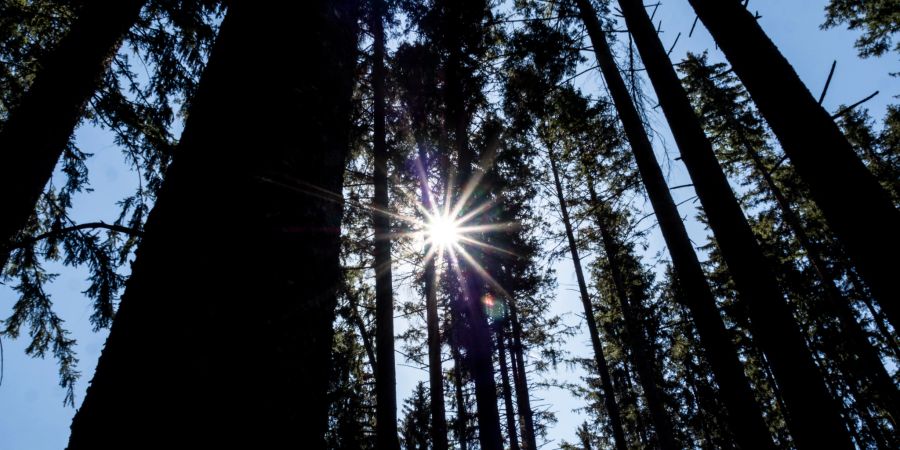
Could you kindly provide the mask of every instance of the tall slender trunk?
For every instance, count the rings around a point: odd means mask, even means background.
[[[838,403],[832,398],[805,342],[779,284],[772,265],[763,253],[716,157],[711,143],[707,137],[650,18],[641,0],[619,0],[619,4],[629,30],[635,42],[670,127],[729,272],[734,281],[739,300],[747,307],[750,315],[750,328],[762,350],[766,353],[778,382],[783,388],[785,402],[790,412],[787,416],[790,430],[800,448],[816,449],[828,446],[852,448],[852,443],[842,420]]]
[[[440,323],[437,300],[437,287],[438,281],[436,269],[436,256],[428,245],[424,250],[425,257],[424,266],[424,282],[426,306],[426,317],[429,377],[430,408],[432,423],[430,430],[433,450],[447,450],[448,446],[446,413],[444,401],[444,389],[440,329]],[[434,205],[428,177],[430,166],[430,161],[426,152],[426,143],[422,128],[424,124],[424,106],[419,103],[412,108],[416,128],[414,132],[418,156],[417,169],[417,176],[419,180],[422,202],[426,211],[433,211]]]
[[[446,415],[444,401],[444,392],[442,358],[436,290],[437,279],[435,267],[436,262],[434,256],[425,261],[426,318],[427,326],[429,373],[429,383],[431,400],[430,404],[432,424],[431,428],[432,446],[434,450],[446,450],[448,447]]]
[[[583,272],[575,238],[566,204],[562,185],[556,160],[552,150],[552,144],[547,143],[547,148],[558,201],[578,284],[585,315],[585,319],[588,329],[594,353],[594,357],[597,372],[600,376],[603,390],[604,403],[610,418],[610,425],[613,435],[616,448],[620,450],[626,450],[628,447],[624,431],[622,426],[621,413],[615,398],[615,391],[613,387],[608,365],[604,354],[594,313]]]
[[[355,1],[318,1],[299,4],[269,1],[231,3],[198,90],[179,147],[150,217],[118,312],[85,399],[73,421],[69,449],[121,448],[140,438],[140,446],[216,448],[243,447],[285,447],[324,448],[328,403],[326,398],[337,294],[342,279],[339,259],[342,206],[340,194],[348,149],[352,86],[356,64],[357,14]]]
[[[588,177],[588,186],[596,224],[599,230],[610,269],[610,273],[625,321],[627,338],[632,352],[633,360],[656,431],[661,450],[682,448],[675,438],[671,421],[665,407],[664,397],[657,383],[660,377],[656,368],[644,330],[637,319],[622,271],[622,265],[619,259],[621,250],[616,237],[612,233],[603,214],[609,214],[608,205],[601,203],[597,195],[592,179]]]
[[[501,376],[503,397],[505,409],[507,426],[507,431],[509,438],[510,450],[520,450],[515,418],[515,412],[513,406],[509,369],[507,363],[505,339],[505,328],[502,323],[497,325],[497,340],[498,344],[497,349],[499,361]]]
[[[517,406],[520,420],[520,428],[523,441],[522,448],[530,450],[536,450],[537,448],[533,417],[530,401],[530,393],[527,380],[527,374],[524,359],[524,352],[522,344],[522,329],[518,317],[518,312],[515,299],[510,299],[510,316],[511,334],[509,338],[509,346],[511,355]]]
[[[372,4],[373,61],[372,66],[373,113],[374,199],[373,210],[376,311],[376,354],[377,362],[375,378],[376,416],[376,444],[378,448],[388,450],[399,450],[397,423],[396,383],[393,316],[394,310],[392,276],[391,241],[388,186],[388,151],[386,145],[385,114],[385,67],[384,5],[382,0],[374,0]]]
[[[594,9],[589,0],[576,0],[581,16],[588,31],[600,67],[635,157],[639,171],[656,215],[683,293],[679,299],[690,309],[708,360],[718,383],[722,400],[728,412],[728,421],[739,445],[745,448],[766,449],[774,446],[759,408],[737,355],[737,351],[726,330],[701,266],[656,159],[642,121],[618,69]]]
[[[467,261],[459,261],[462,308],[472,334],[471,345],[467,347],[467,357],[471,374],[475,384],[479,441],[483,450],[502,450],[503,444],[497,400],[497,389],[494,374],[493,356],[494,352],[492,335],[481,302],[485,283]],[[455,4],[451,2],[446,8],[452,12],[448,15],[446,80],[445,95],[446,108],[445,129],[451,131],[458,160],[457,174],[458,178],[454,194],[454,202],[461,202],[466,186],[473,182],[472,167],[476,158],[468,141],[469,117],[465,103],[465,92],[463,88],[462,43],[459,27],[457,12],[466,12],[465,8],[481,8],[482,1],[471,4]],[[468,205],[459,205],[463,216],[466,212]],[[476,195],[468,201],[470,205],[478,200]]]
[[[109,63],[129,28],[135,23],[146,0],[110,0],[106,1],[88,1],[78,10],[78,17],[57,46],[39,61],[39,70],[33,83],[9,115],[0,132],[0,203],[3,213],[0,223],[0,268],[5,267],[12,242],[34,212],[35,206],[76,126],[83,116],[85,105],[100,83]]]
[[[860,372],[870,377],[881,404],[887,411],[891,420],[895,425],[900,418],[900,395],[895,384],[856,318],[849,299],[845,297],[836,284],[836,276],[827,264],[819,248],[807,234],[805,227],[799,217],[791,208],[790,203],[765,166],[760,155],[748,142],[744,141],[743,146],[750,157],[755,169],[763,178],[765,184],[775,200],[788,227],[792,230],[811,265],[822,283],[826,309],[838,319],[841,331],[846,343],[850,346],[857,357],[854,362]],[[893,334],[887,334],[887,338],[893,343]]]
[[[900,329],[900,288],[896,281],[896,265],[884,263],[885,259],[900,254],[900,215],[888,194],[860,160],[829,114],[810,93],[790,64],[764,32],[754,16],[737,0],[688,0],[727,58],[794,165],[799,175],[809,186],[812,197],[821,209],[831,229],[835,232],[896,329]]]
[[[455,398],[457,406],[457,415],[455,423],[459,446],[460,450],[467,450],[468,446],[468,426],[467,428],[468,415],[463,388],[462,372],[461,368],[462,360],[457,343],[452,339],[450,344],[454,367],[453,372],[455,391]]]

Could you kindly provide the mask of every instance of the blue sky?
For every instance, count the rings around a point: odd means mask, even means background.
[[[824,105],[833,112],[841,104],[850,104],[878,90],[880,94],[865,105],[879,122],[888,104],[898,102],[894,96],[900,94],[900,82],[887,73],[900,71],[897,55],[890,54],[878,59],[859,60],[852,45],[858,34],[840,29],[821,31],[818,27],[823,21],[825,0],[752,0],[749,7],[762,15],[761,24],[815,95],[820,93],[832,61],[838,60],[837,70]],[[75,410],[61,405],[65,392],[58,386],[56,362],[52,359],[33,359],[24,355],[28,335],[16,340],[3,339],[4,371],[0,394],[0,450],[44,450],[65,448],[70,422]],[[120,153],[108,132],[85,125],[76,132],[78,146],[95,156],[88,161],[93,192],[76,197],[73,218],[77,221],[113,220],[118,212],[114,203],[129,194],[139,177],[125,167]],[[76,405],[80,405],[107,333],[92,333],[88,319],[91,313],[90,304],[81,293],[86,287],[86,271],[49,264],[46,268],[61,275],[49,288],[56,309],[78,342],[79,369],[83,373],[76,390]],[[655,19],[663,21],[663,40],[669,47],[680,30],[683,34],[673,53],[673,60],[681,59],[686,52],[709,49],[712,61],[723,60],[705,30],[699,25],[692,38],[686,38],[694,16],[686,0],[668,0],[662,5]],[[536,392],[538,406],[547,407],[556,412],[559,422],[550,430],[548,448],[557,448],[560,439],[573,440],[575,428],[584,420],[584,415],[571,410],[583,405],[583,401],[560,391]],[[556,264],[559,286],[553,312],[567,315],[569,323],[578,323],[581,306],[570,261],[565,258]],[[398,394],[401,403],[425,373],[403,365],[402,356],[398,358]],[[655,142],[660,158],[675,156],[674,144],[662,117],[657,115],[652,124],[661,133]],[[0,285],[0,317],[8,317],[16,296],[9,286]],[[570,339],[568,350],[576,356],[590,355],[587,334]],[[597,72],[576,79],[576,84],[587,91],[599,89],[603,85]],[[670,161],[662,165],[671,165],[671,184],[684,184],[686,177],[679,162]],[[556,372],[546,374],[547,378],[576,381],[580,373],[561,366]],[[647,256],[664,249],[658,233],[651,233]],[[695,242],[704,242],[706,232],[695,223],[688,227]],[[694,195],[690,188],[674,191],[677,201]],[[397,289],[398,296],[415,295],[409,289]],[[686,208],[682,213],[692,217],[694,212]],[[397,323],[398,333],[405,324]]]

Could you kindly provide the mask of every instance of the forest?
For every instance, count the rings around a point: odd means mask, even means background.
[[[258,448],[419,450],[898,449],[900,412],[900,101],[900,0],[670,0],[0,0],[0,423],[0,449]],[[826,47],[838,35],[829,64],[811,69],[783,50],[792,39]],[[783,29],[768,24],[812,9],[813,29]],[[848,67],[884,68],[868,78]],[[18,387],[37,379],[40,391]]]

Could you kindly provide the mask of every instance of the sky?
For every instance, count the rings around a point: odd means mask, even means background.
[[[878,122],[883,116],[887,105],[898,102],[900,82],[887,74],[900,71],[897,54],[889,54],[880,58],[860,60],[852,44],[859,34],[842,29],[820,30],[819,26],[824,20],[825,0],[751,0],[749,9],[759,11],[761,25],[790,62],[815,96],[820,93],[833,60],[837,60],[837,69],[823,106],[833,112],[842,104],[851,104],[879,90],[879,95],[864,105]],[[0,386],[0,450],[48,450],[65,448],[75,408],[63,406],[64,390],[58,386],[57,367],[53,358],[35,359],[23,354],[29,337],[24,333],[19,339],[0,338],[3,351],[3,374]],[[76,197],[72,215],[76,222],[113,221],[118,213],[115,202],[128,195],[137,183],[138,175],[124,166],[122,155],[107,131],[83,125],[76,132],[76,140],[81,149],[94,155],[88,162],[92,191]],[[48,288],[56,309],[77,341],[78,367],[82,375],[75,388],[76,406],[80,405],[107,335],[106,331],[92,333],[89,321],[91,306],[82,293],[87,287],[86,271],[49,263],[45,268],[60,275]],[[687,51],[699,52],[708,49],[714,63],[724,59],[701,24],[690,38],[686,37],[695,17],[686,0],[665,0],[656,15],[656,21],[662,20],[662,39],[669,48],[678,33],[683,33],[672,55],[674,61],[681,60]],[[584,405],[584,401],[559,390],[534,391],[535,407],[548,408],[557,414],[558,423],[551,427],[545,449],[556,449],[563,438],[573,442],[576,428],[585,418],[584,414],[572,411]],[[558,287],[552,313],[567,316],[567,323],[580,324],[581,304],[570,259],[556,261]],[[681,163],[674,161],[677,150],[660,114],[654,114],[651,123],[659,133],[654,143],[663,167],[670,167],[670,185],[686,184],[686,176]],[[427,376],[424,372],[405,365],[402,356],[398,356],[398,405],[410,394],[415,384]],[[588,335],[582,326],[581,334],[569,340],[567,350],[575,356],[589,357],[590,353]],[[0,318],[7,318],[17,297],[10,286],[0,284]],[[593,71],[573,81],[588,93],[603,88],[599,73]],[[577,382],[581,373],[560,365],[558,370],[543,374],[546,379]],[[650,234],[646,262],[665,247],[657,230]],[[706,232],[694,221],[688,224],[691,237],[697,243],[706,241]],[[690,188],[673,191],[676,202],[694,195]],[[694,214],[689,203],[682,207],[682,214],[692,218]],[[409,289],[397,289],[398,296],[415,295]],[[398,332],[405,326],[397,321]],[[645,89],[651,94],[648,82]]]

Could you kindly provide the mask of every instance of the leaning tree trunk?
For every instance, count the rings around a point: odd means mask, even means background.
[[[374,254],[376,309],[376,355],[377,361],[375,377],[376,417],[376,445],[379,449],[396,450],[400,448],[397,425],[396,374],[393,318],[394,309],[392,279],[391,240],[388,189],[388,151],[386,147],[385,112],[385,71],[384,5],[382,0],[373,0],[372,7],[373,61],[372,69],[373,113],[374,199],[372,217],[374,228]]]
[[[831,396],[803,338],[790,308],[785,299],[773,268],[761,249],[716,157],[711,143],[707,137],[650,18],[641,0],[618,0],[627,26],[633,37],[670,127],[729,272],[734,281],[739,300],[749,311],[751,331],[770,362],[788,409],[785,415],[793,437],[800,448],[852,447],[852,442],[842,420],[837,402]]]
[[[681,448],[675,437],[671,421],[665,407],[663,394],[657,382],[660,378],[642,326],[637,319],[628,291],[620,257],[621,249],[609,226],[605,214],[609,214],[608,205],[599,201],[592,179],[588,177],[588,187],[596,224],[599,230],[610,269],[610,273],[625,321],[627,338],[633,354],[633,360],[656,431],[660,448],[664,450]]]
[[[333,324],[341,275],[339,264],[342,178],[348,152],[352,86],[356,63],[357,27],[355,1],[321,1],[298,3],[268,1],[232,3],[201,81],[179,147],[150,217],[118,312],[85,399],[72,424],[69,449],[102,449],[134,446],[211,448],[248,447],[285,447],[324,448]]]
[[[577,0],[581,17],[588,31],[600,67],[635,157],[641,177],[656,215],[683,293],[680,299],[690,309],[706,355],[718,383],[722,400],[728,412],[728,422],[737,442],[744,448],[763,449],[775,447],[737,355],[737,351],[726,330],[704,273],[665,181],[640,117],[616,64],[595,11],[589,0]]]
[[[604,354],[594,313],[584,276],[571,222],[565,200],[563,188],[559,175],[557,163],[550,144],[548,143],[547,148],[558,201],[578,284],[586,321],[594,353],[596,369],[601,379],[604,401],[608,414],[616,448],[620,450],[627,450],[628,446],[622,425],[621,413],[616,400],[608,365]]]
[[[860,160],[829,114],[810,93],[794,70],[740,0],[688,0],[727,58],[794,165],[799,175],[809,187],[813,199],[823,212],[829,226],[833,229],[894,327],[900,330],[900,287],[896,279],[896,264],[884,264],[900,252],[900,213],[893,205],[891,198]]]
[[[4,212],[0,218],[0,270],[6,264],[12,242],[34,212],[35,206],[83,113],[88,100],[98,87],[111,59],[129,28],[135,23],[146,0],[86,1],[71,28],[55,48],[44,56],[37,64],[40,68],[31,86],[10,113],[0,132],[0,203]]]

